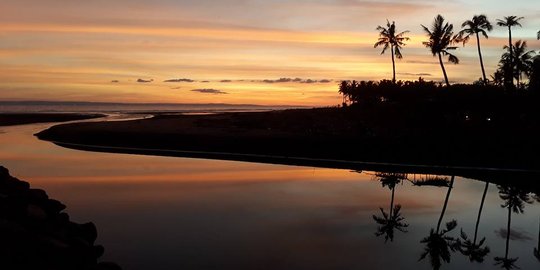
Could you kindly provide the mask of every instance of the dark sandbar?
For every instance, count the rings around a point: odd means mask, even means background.
[[[338,168],[374,170],[386,168],[401,171],[420,171],[428,173],[451,173],[458,171],[473,174],[490,172],[494,175],[501,175],[500,170],[506,171],[506,176],[522,177],[522,173],[538,175],[540,160],[537,154],[540,148],[537,142],[540,132],[534,127],[517,125],[509,127],[504,123],[469,123],[454,121],[440,121],[429,114],[419,120],[416,116],[410,119],[407,115],[391,113],[392,117],[372,112],[359,112],[354,109],[322,108],[321,109],[293,110],[252,113],[231,113],[211,115],[162,115],[149,119],[121,122],[95,122],[57,125],[36,135],[41,139],[51,141],[63,146],[82,150],[235,160]]]

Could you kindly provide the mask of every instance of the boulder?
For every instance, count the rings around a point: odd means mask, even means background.
[[[29,269],[84,270],[88,269],[105,270],[120,270],[119,266],[113,263],[98,263],[98,259],[104,254],[103,246],[93,244],[97,238],[97,227],[92,223],[79,224],[71,221],[69,215],[63,212],[67,207],[59,201],[49,198],[46,192],[41,189],[32,189],[28,183],[11,176],[6,168],[0,166],[0,263],[3,269]]]

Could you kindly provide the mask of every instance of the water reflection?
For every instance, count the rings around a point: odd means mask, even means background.
[[[428,256],[433,269],[440,269],[442,262],[450,263],[451,253],[456,251],[458,244],[457,239],[448,234],[457,227],[457,220],[452,220],[446,223],[445,227],[441,231],[441,226],[448,204],[455,180],[455,176],[452,176],[448,189],[446,197],[437,225],[436,229],[432,228],[428,236],[421,240],[421,244],[425,244],[424,251],[419,260],[423,260]]]
[[[529,203],[529,204],[533,202],[528,192],[525,191],[513,186],[503,186],[499,185],[499,192],[500,198],[505,202],[500,206],[508,209],[508,215],[506,243],[505,253],[504,257],[495,257],[495,264],[505,269],[512,269],[519,268],[515,265],[520,257],[509,257],[509,249],[511,229],[512,213],[513,212],[517,214],[524,214],[525,203]]]
[[[538,227],[538,246],[534,248],[534,249],[533,253],[537,260],[540,261],[540,223],[537,224],[539,224]],[[540,197],[536,197],[538,201],[538,199]],[[540,203],[540,200],[539,201]]]
[[[539,225],[538,240],[537,247],[535,247],[533,253],[535,257],[539,262],[540,260],[540,223],[539,221]],[[540,196],[538,192],[535,192],[533,195],[534,199],[538,202],[540,203]]]
[[[489,246],[484,246],[486,239],[484,236],[477,244],[479,226],[486,197],[490,183],[486,182],[479,209],[475,227],[474,234],[472,241],[465,232],[461,229],[461,239],[458,239],[458,249],[464,256],[468,257],[471,262],[477,262],[482,263],[485,257],[489,254],[490,250]]]
[[[395,191],[396,186],[407,178],[406,174],[392,173],[376,173],[375,175],[381,183],[383,187],[388,187],[391,191],[391,200],[389,210],[387,214],[382,207],[380,209],[382,216],[373,215],[373,218],[379,226],[375,235],[378,237],[384,235],[386,243],[389,239],[392,242],[394,238],[394,231],[397,230],[406,234],[407,230],[406,229],[409,225],[403,221],[406,219],[401,215],[401,210],[402,206],[399,204],[394,207],[394,203]]]
[[[352,172],[341,170],[208,160],[125,155],[84,152],[61,148],[52,144],[36,140],[32,134],[45,128],[44,124],[1,129],[7,133],[0,134],[0,160],[17,176],[31,182],[33,186],[45,189],[54,197],[67,204],[72,218],[77,221],[92,220],[100,230],[98,242],[108,248],[104,260],[114,261],[129,270],[210,269],[321,269],[423,269],[436,268],[428,260],[439,260],[439,269],[492,269],[495,257],[520,258],[515,264],[524,269],[539,269],[540,263],[532,253],[538,254],[537,236],[540,208],[538,204],[528,205],[525,213],[511,216],[510,240],[514,239],[516,230],[525,233],[528,238],[520,241],[509,241],[509,251],[506,257],[505,243],[495,232],[508,221],[508,208],[502,208],[498,189],[483,182],[462,177],[404,174],[392,172]],[[427,251],[424,261],[417,262],[423,252]],[[489,246],[490,252],[485,255],[481,253]]]

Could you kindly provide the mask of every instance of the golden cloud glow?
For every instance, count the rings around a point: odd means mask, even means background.
[[[212,4],[215,9],[207,9],[203,2],[181,1],[176,4],[139,1],[126,11],[122,3],[113,3],[107,11],[90,3],[76,5],[54,0],[49,5],[33,0],[22,0],[8,5],[0,13],[4,19],[0,24],[1,48],[0,99],[19,100],[29,99],[84,100],[122,102],[189,102],[242,103],[306,105],[337,105],[341,100],[337,92],[339,79],[365,80],[391,78],[390,54],[380,55],[380,49],[374,49],[373,44],[377,38],[376,25],[385,23],[382,14],[403,22],[403,30],[409,29],[411,39],[403,51],[404,59],[397,62],[398,79],[416,79],[421,76],[429,80],[441,81],[441,74],[437,61],[420,43],[426,39],[419,28],[419,23],[429,24],[434,15],[429,13],[438,5],[428,1],[411,4],[381,3],[369,1],[340,1],[339,5],[325,1],[312,1],[309,6],[299,2],[283,3],[279,10],[271,1],[255,13],[233,8],[235,0]],[[480,77],[475,45],[472,39],[471,44],[459,49],[460,65],[447,65],[451,81],[470,82]],[[488,40],[482,40],[487,72],[493,73],[506,40],[504,31],[500,31]],[[264,79],[275,80],[283,77],[333,81],[329,83],[262,83]],[[190,78],[196,82],[167,83],[163,81],[174,78]],[[452,3],[444,6],[450,14],[457,14]],[[539,42],[531,40],[528,45],[532,48],[540,46]],[[149,83],[138,83],[137,79],[154,80]],[[190,91],[194,89],[213,89],[218,91]],[[212,95],[221,91],[229,94]],[[406,17],[403,13],[402,9],[408,10]],[[220,80],[232,80],[225,84]],[[518,37],[524,33],[516,32]]]

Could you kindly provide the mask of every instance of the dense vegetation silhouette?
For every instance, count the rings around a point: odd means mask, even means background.
[[[387,49],[390,49],[392,62],[393,74],[392,81],[394,82],[396,81],[396,77],[395,58],[402,59],[403,57],[401,52],[402,46],[406,46],[405,45],[404,41],[406,41],[410,38],[403,36],[410,31],[404,31],[396,34],[396,29],[395,22],[390,23],[387,19],[387,27],[379,26],[376,28],[379,32],[379,40],[375,43],[374,48],[381,46],[383,46],[382,54],[384,54]]]
[[[423,43],[438,60],[444,77],[444,88],[442,83],[424,80],[421,76],[417,81],[396,81],[394,75],[392,80],[370,81],[342,81],[339,87],[339,93],[343,95],[344,107],[357,107],[354,113],[365,113],[378,120],[375,128],[379,131],[382,126],[387,125],[389,130],[395,124],[394,131],[407,138],[409,126],[401,129],[402,125],[390,118],[402,119],[405,114],[411,118],[403,121],[415,126],[412,137],[420,136],[422,127],[431,129],[440,128],[438,134],[424,140],[427,144],[432,138],[439,137],[439,142],[455,140],[456,136],[444,136],[448,132],[459,136],[469,129],[471,139],[484,131],[479,131],[490,125],[490,134],[501,134],[511,129],[520,134],[533,134],[532,129],[540,131],[540,114],[536,108],[540,100],[540,56],[533,50],[527,50],[527,42],[522,40],[512,43],[512,28],[520,26],[524,17],[510,16],[497,20],[497,25],[508,29],[508,45],[502,47],[506,52],[502,53],[498,68],[489,81],[482,54],[480,36],[489,38],[488,34],[494,27],[484,14],[475,16],[461,24],[462,28],[456,35],[453,26],[441,15],[436,16],[431,26],[421,26],[429,39]],[[449,63],[459,64],[459,57],[453,52],[459,48],[455,45],[461,43],[465,46],[471,37],[476,37],[478,54],[482,75],[479,80],[471,84],[455,83],[451,85],[443,59],[447,57]],[[523,140],[523,147],[506,145],[507,139],[495,139],[486,133],[483,141],[461,140],[455,150],[467,144],[474,147],[487,143],[498,146],[489,149],[520,149],[517,155],[532,157],[532,153],[525,153],[538,145],[537,139]],[[375,46],[384,44],[391,48],[388,28],[395,28],[395,22],[388,23],[387,28],[379,26],[379,39]],[[388,115],[388,118],[381,119],[380,115]],[[527,127],[528,131],[517,131]],[[427,146],[416,145],[421,149]],[[423,122],[430,118],[429,123]]]
[[[513,46],[512,50],[506,53],[504,53],[501,59],[501,66],[503,67],[510,66],[513,71],[513,77],[516,81],[517,88],[525,88],[521,84],[522,79],[524,74],[525,76],[530,77],[532,72],[532,68],[533,62],[536,52],[532,50],[527,51],[527,45],[526,41],[518,40]],[[506,50],[507,46],[504,47]]]
[[[444,187],[448,187],[450,184],[448,178],[442,176],[432,175],[422,176],[418,178],[417,179],[415,174],[415,178],[411,180],[408,180],[415,186],[429,186]]]

